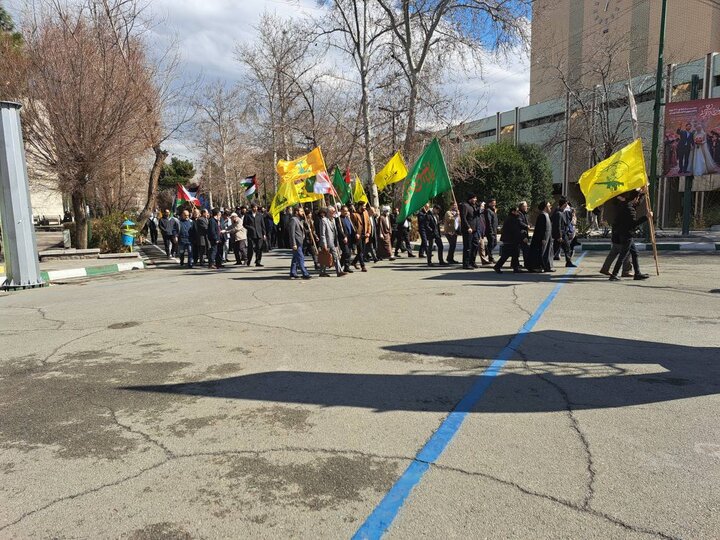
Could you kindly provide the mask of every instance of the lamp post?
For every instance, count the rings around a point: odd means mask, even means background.
[[[661,95],[661,91],[663,78],[664,46],[666,27],[667,5],[667,0],[662,0],[658,52],[656,79],[652,137],[650,163],[649,186],[650,207],[653,208],[656,197],[656,192],[658,180],[657,171],[657,161],[659,141],[660,117],[660,113],[662,104]]]

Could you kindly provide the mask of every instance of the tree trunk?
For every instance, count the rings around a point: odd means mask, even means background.
[[[155,144],[152,148],[155,154],[155,158],[152,166],[150,170],[149,178],[148,191],[146,203],[137,220],[137,230],[142,230],[156,206],[159,181],[159,177],[166,159],[169,153],[161,148],[159,144]]]
[[[88,223],[86,209],[86,203],[84,191],[84,187],[79,186],[71,193],[71,197],[75,226],[75,237],[76,243],[75,247],[78,249],[87,249],[88,245],[87,236],[88,232],[87,225]]]
[[[370,123],[369,104],[369,94],[366,73],[361,73],[361,81],[362,93],[361,104],[363,123],[363,132],[365,151],[365,158],[366,170],[371,187],[371,205],[376,208],[379,206],[379,196],[377,186],[374,182],[375,173],[374,156],[372,145],[372,136]]]
[[[412,161],[414,157],[413,150],[413,145],[416,128],[416,113],[418,94],[418,84],[417,77],[414,73],[412,79],[410,82],[411,88],[408,103],[408,119],[403,150],[405,159]]]

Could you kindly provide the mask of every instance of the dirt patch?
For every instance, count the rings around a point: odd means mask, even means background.
[[[206,375],[225,376],[234,374],[239,372],[245,369],[237,363],[224,363],[208,367],[205,373]]]
[[[62,361],[72,360],[83,361],[88,361],[105,360],[121,356],[119,354],[110,352],[106,350],[96,349],[98,350],[88,350],[77,352],[64,354],[61,358]]]
[[[218,415],[184,419],[168,427],[174,435],[184,437],[184,436],[193,435],[199,430],[205,427],[217,425],[217,423],[227,419],[228,415],[220,414]]]
[[[113,330],[130,328],[139,326],[142,323],[135,321],[127,321],[125,322],[115,323],[108,325],[107,329],[111,329]]]
[[[230,348],[230,352],[243,355],[250,355],[252,351],[246,348],[240,347],[235,347],[231,349]]]
[[[116,422],[113,411],[122,411],[123,415],[151,411],[156,415],[178,405],[178,401],[193,402],[196,397],[129,391],[120,387],[155,383],[164,384],[177,372],[189,365],[185,363],[167,362],[131,362],[114,359],[110,362],[87,363],[71,362],[56,367],[54,371],[35,374],[29,371],[1,379],[5,366],[0,366],[0,447],[10,447],[28,451],[40,447],[52,448],[59,457],[68,458],[92,457],[96,458],[117,459],[141,445],[147,445],[146,441],[128,431]],[[82,357],[97,359],[96,350],[92,354],[67,356],[74,360]]]
[[[277,504],[285,506],[299,506],[314,510],[320,510],[326,508],[336,508],[343,503],[362,501],[362,492],[369,489],[379,493],[387,491],[391,487],[397,476],[397,465],[393,462],[389,462],[363,456],[354,457],[336,456],[321,458],[305,463],[276,464],[264,458],[253,458],[241,456],[232,456],[217,459],[231,467],[225,478],[242,481],[248,492],[265,504]]]
[[[126,537],[130,540],[192,540],[192,535],[177,524],[167,522],[163,522],[149,525],[140,529],[135,530]]]
[[[275,406],[262,407],[251,411],[243,416],[243,423],[260,423],[274,427],[278,427],[285,430],[300,431],[306,431],[315,425],[308,420],[312,413],[310,410],[294,408],[292,407],[275,405]]]
[[[387,353],[383,353],[377,358],[382,361],[391,361],[407,363],[418,364],[424,364],[424,357],[422,355],[418,355],[410,353],[396,352],[389,352]]]

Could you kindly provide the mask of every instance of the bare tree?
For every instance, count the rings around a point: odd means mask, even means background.
[[[461,52],[474,54],[483,49],[501,52],[508,47],[527,40],[530,0],[375,0],[385,12],[389,20],[397,50],[393,57],[402,70],[408,84],[407,123],[403,150],[408,157],[412,154],[417,126],[418,103],[423,82],[422,77],[430,62],[435,59],[437,66]]]
[[[205,134],[202,142],[210,152],[211,160],[218,165],[225,192],[227,206],[235,207],[235,196],[232,180],[229,169],[229,164],[231,153],[237,152],[240,133],[241,95],[239,87],[227,89],[221,81],[216,81],[205,88],[201,98],[196,104],[201,113],[198,122],[201,128],[201,132]]]
[[[123,51],[118,45],[105,15],[96,10],[92,0],[69,5],[59,0],[45,0],[37,4],[26,32],[27,80],[24,113],[24,128],[29,151],[48,168],[57,173],[61,189],[70,195],[75,218],[76,240],[78,247],[87,247],[87,189],[92,180],[120,156],[126,155],[127,146],[134,138],[139,119],[145,112],[140,87],[149,84],[145,69],[145,53],[142,43],[129,38]],[[135,81],[147,81],[142,86]]]

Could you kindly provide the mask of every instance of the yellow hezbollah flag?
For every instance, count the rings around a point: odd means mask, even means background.
[[[644,186],[648,183],[641,138],[636,140],[620,150],[591,169],[582,174],[579,180],[579,184],[586,200],[586,209],[592,210],[618,195]]]
[[[368,199],[365,192],[360,179],[356,176],[355,184],[354,188],[353,197],[353,201],[357,203],[357,202],[361,202],[368,203]]]
[[[299,202],[303,203],[308,202],[320,200],[324,200],[324,195],[319,193],[309,192],[307,190],[307,186],[305,180],[301,180],[294,181],[299,197]]]
[[[273,199],[270,210],[274,223],[278,225],[280,212],[286,208],[292,206],[301,202],[298,193],[296,186],[293,182],[282,182],[278,187],[278,191]]]
[[[398,150],[380,172],[375,175],[374,182],[380,191],[388,185],[398,182],[406,178],[408,172],[403,159],[399,151]]]
[[[323,157],[319,146],[309,153],[293,161],[289,161],[279,160],[276,169],[283,181],[293,181],[302,180],[316,175],[319,171],[323,171],[326,169]]]

